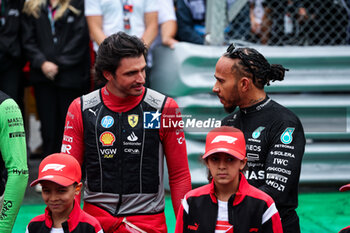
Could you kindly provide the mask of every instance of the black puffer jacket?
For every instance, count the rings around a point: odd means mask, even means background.
[[[21,54],[20,37],[19,39],[20,31],[20,21],[21,13],[23,6],[24,0],[2,0],[5,6],[5,10],[4,15],[1,16],[4,18],[4,24],[2,25],[0,24],[0,71],[6,70],[9,65],[16,60],[20,58]]]
[[[38,19],[31,15],[23,14],[22,21],[22,42],[25,54],[31,63],[30,81],[33,83],[44,82],[52,82],[45,77],[41,70],[41,66],[45,60],[55,63],[59,67],[59,71],[55,79],[55,85],[67,88],[78,88],[89,79],[89,36],[86,21],[84,15],[84,1],[78,0],[73,0],[69,3],[80,12],[79,16],[67,8],[63,16],[54,23],[55,33],[56,36],[53,35],[50,21],[48,17],[48,4],[44,5],[40,10],[40,15]],[[54,36],[56,39],[56,43],[54,43]]]

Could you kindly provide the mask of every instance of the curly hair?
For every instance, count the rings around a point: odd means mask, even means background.
[[[284,80],[285,72],[289,70],[285,68],[279,64],[270,64],[263,55],[256,50],[252,48],[242,48],[234,49],[234,46],[230,45],[230,46],[224,54],[223,56],[233,59],[239,59],[239,66],[232,65],[231,70],[233,73],[235,72],[242,77],[242,76],[246,76],[252,78],[254,84],[258,89],[263,89],[265,85],[269,86],[271,81],[273,82],[277,80],[280,81]]]
[[[131,36],[123,32],[119,32],[108,37],[101,43],[97,52],[95,66],[95,73],[96,79],[100,81],[105,82],[106,80],[103,74],[103,71],[107,71],[113,74],[119,66],[121,59],[128,57],[137,57],[142,56],[146,59],[147,52],[147,48],[145,44],[139,38],[135,36]]]

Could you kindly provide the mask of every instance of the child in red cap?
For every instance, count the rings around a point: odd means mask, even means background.
[[[209,233],[226,232],[245,233],[249,232],[270,233],[279,233],[283,232],[279,214],[272,198],[262,191],[248,184],[242,172],[247,162],[246,153],[246,146],[243,133],[238,129],[232,127],[224,126],[211,130],[206,137],[206,142],[205,153],[202,157],[208,167],[211,183],[188,192],[185,196],[178,212],[175,233],[188,232],[194,232],[198,233],[203,232]]]
[[[338,190],[342,192],[350,190],[350,184],[348,184],[343,186]],[[344,228],[338,233],[350,233],[350,226]]]
[[[83,211],[80,207],[79,203],[75,200],[75,196],[79,194],[82,186],[81,179],[81,169],[79,163],[73,156],[58,153],[47,156],[40,164],[38,178],[29,185],[33,186],[40,183],[42,187],[42,197],[47,207],[45,210],[45,214],[40,215],[32,219],[28,225],[26,232],[29,233],[66,233],[70,232],[79,233],[102,233],[103,231],[98,221],[93,217]]]

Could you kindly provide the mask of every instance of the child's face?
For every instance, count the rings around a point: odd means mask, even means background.
[[[71,185],[66,187],[50,181],[43,181],[39,183],[42,185],[42,197],[45,203],[53,214],[53,216],[68,217],[73,207],[74,198],[76,194],[79,194],[79,189],[78,192],[76,188],[73,184]]]
[[[243,169],[246,163],[246,159],[244,160],[240,160],[232,156],[225,153],[217,153],[210,155],[207,160],[207,166],[216,184],[224,185],[229,184],[233,184],[238,183],[240,170],[244,170]]]

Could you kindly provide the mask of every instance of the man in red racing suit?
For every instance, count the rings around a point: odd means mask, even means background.
[[[160,123],[164,120],[175,122],[181,120],[177,103],[172,99],[150,89],[144,88],[146,63],[145,58],[146,46],[137,38],[121,32],[108,37],[101,45],[97,54],[95,69],[97,78],[107,78],[107,84],[101,89],[93,92],[74,100],[70,106],[67,114],[63,141],[61,151],[75,157],[84,168],[86,179],[84,191],[84,210],[99,220],[105,232],[167,232],[164,212],[163,159],[165,153],[169,176],[169,182],[173,207],[176,216],[182,198],[191,188],[191,183],[188,165],[185,140],[183,130],[179,127],[165,127]]]

